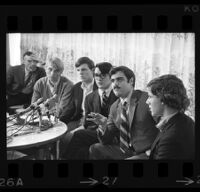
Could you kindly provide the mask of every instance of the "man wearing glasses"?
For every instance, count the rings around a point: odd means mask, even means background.
[[[98,127],[99,121],[104,121],[102,122],[106,123],[110,108],[110,107],[117,99],[117,98],[113,92],[111,85],[111,82],[109,72],[113,66],[109,63],[107,62],[103,62],[101,63],[96,64],[94,75],[96,84],[97,84],[98,89],[91,93],[86,96],[85,101],[85,109],[84,128],[75,130],[72,138],[65,150],[65,151],[64,155],[60,158],[69,159],[88,159],[89,155],[89,149],[90,145],[91,145],[98,142],[96,131]]]
[[[28,106],[31,102],[32,95],[33,91],[33,87],[36,81],[42,77],[46,76],[45,70],[43,68],[37,67],[37,63],[40,61],[36,58],[36,55],[32,52],[28,51],[24,53],[23,58],[23,64],[16,66],[10,67],[7,73],[7,88],[6,92],[7,106],[7,110],[10,106],[19,105],[25,105],[24,107]]]

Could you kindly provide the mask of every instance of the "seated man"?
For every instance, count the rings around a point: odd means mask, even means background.
[[[113,66],[109,63],[107,62],[103,62],[101,63],[96,64],[94,76],[95,76],[95,81],[98,87],[98,89],[86,96],[85,103],[85,118],[84,125],[83,129],[75,130],[74,135],[73,135],[71,140],[67,146],[64,146],[65,152],[61,158],[66,159],[88,159],[90,145],[91,145],[98,142],[97,136],[96,134],[96,130],[98,126],[99,120],[104,124],[107,120],[108,115],[110,107],[116,100],[117,98],[113,92],[112,90],[110,77],[109,72]]]
[[[72,89],[71,101],[70,104],[64,111],[60,116],[60,120],[67,124],[68,130],[67,134],[62,138],[60,144],[60,149],[65,148],[72,137],[73,133],[74,132],[70,132],[83,124],[84,115],[85,111],[84,106],[85,96],[97,89],[97,86],[94,80],[93,75],[94,67],[94,63],[90,58],[86,57],[80,57],[75,64],[76,69],[78,74],[81,81],[75,84]]]
[[[29,51],[24,53],[23,58],[23,64],[16,66],[11,67],[8,69],[7,76],[7,108],[8,112],[10,106],[19,105],[25,105],[26,108],[29,104],[30,106],[33,91],[33,87],[36,81],[42,77],[46,76],[45,70],[42,68],[36,66],[38,60],[34,54],[34,53]]]
[[[185,88],[182,81],[174,75],[164,75],[150,81],[147,85],[148,91],[149,96],[146,102],[149,106],[152,116],[157,116],[161,117],[157,125],[156,125],[159,131],[158,135],[152,145],[150,151],[144,153],[138,156],[127,158],[131,160],[138,159],[168,160],[169,159],[194,159],[195,153],[195,148],[194,121],[188,116],[184,112],[189,105],[189,100],[187,96]]]
[[[68,132],[76,128],[80,125],[82,124],[82,122],[84,111],[84,103],[86,95],[87,95],[97,89],[96,83],[95,83],[93,78],[94,62],[90,59],[87,57],[80,57],[75,64],[76,69],[81,80],[82,81],[77,83],[73,86],[72,91],[72,93],[70,105],[66,108],[60,117],[60,120],[67,124],[68,128]]]
[[[58,119],[60,117],[63,112],[70,104],[71,91],[73,86],[73,83],[67,78],[63,76],[62,75],[62,74],[64,70],[64,64],[59,58],[55,57],[50,59],[49,60],[46,64],[46,71],[47,77],[44,77],[38,80],[35,85],[34,88],[32,99],[32,103],[36,102],[39,98],[43,98],[46,102],[47,99],[48,104],[48,108],[49,110],[53,108],[55,108],[57,112],[56,111]]]
[[[56,115],[59,119],[59,115],[60,116],[64,110],[64,109],[68,107],[70,103],[71,90],[73,86],[73,83],[67,78],[63,76],[62,75],[62,74],[64,70],[64,64],[59,58],[55,57],[50,59],[49,59],[47,63],[46,64],[46,71],[47,77],[44,77],[38,80],[35,84],[32,99],[32,103],[36,102],[38,99],[42,98],[48,102],[48,109],[50,110],[54,108],[56,108]],[[43,149],[43,146],[39,148],[35,147],[29,149],[23,150],[19,150],[22,152],[29,155],[30,156],[34,156],[37,160],[37,154],[39,150]],[[55,150],[54,146],[51,148]],[[56,97],[52,97],[55,95],[56,93]],[[45,105],[44,108],[45,110]]]
[[[145,103],[147,98],[147,93],[140,90],[134,90],[135,82],[135,76],[132,70],[127,67],[123,66],[118,66],[120,67],[113,68],[110,73],[111,77],[113,92],[114,90],[115,95],[119,97],[117,101],[111,106],[109,116],[106,124],[101,123],[97,130],[97,135],[100,142],[92,145],[89,150],[90,154],[90,159],[125,159],[132,156],[136,154],[142,153],[150,148],[158,132],[157,128],[155,126],[155,122],[150,113],[147,104]],[[115,143],[113,141],[114,136],[119,138],[119,142]]]

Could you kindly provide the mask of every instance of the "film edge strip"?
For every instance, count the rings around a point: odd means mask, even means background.
[[[84,180],[80,184],[84,185],[95,186],[100,183],[101,184],[107,186],[117,185],[119,174],[122,169],[118,163],[105,163],[107,170],[100,179],[97,180],[94,175],[94,168],[93,163],[81,163],[82,171]],[[190,162],[186,162],[182,164],[180,170],[184,179],[176,180],[178,181],[186,186],[196,183],[196,184],[200,184],[200,173],[194,173],[194,164]],[[20,180],[10,180],[13,178],[20,178],[19,174],[22,164],[8,161],[8,173],[7,178],[1,179],[1,184],[8,187],[12,187],[18,183],[20,184]],[[58,16],[56,19],[56,32],[69,32],[68,29],[70,29],[69,20],[68,16]],[[118,23],[119,17],[115,15],[106,16],[106,21],[104,22],[106,26],[107,32],[117,32],[119,28]],[[131,16],[131,20],[129,28],[134,32],[142,32],[139,30],[142,30],[144,25],[143,20],[143,16],[139,15]],[[13,16],[6,16],[7,31],[10,32],[16,32],[20,31],[18,24],[21,17]],[[183,32],[193,31],[194,17],[186,14],[187,15],[182,16],[181,22],[179,23],[181,27]],[[81,31],[86,32],[93,32],[94,21],[93,17],[89,15],[90,16],[81,16]],[[157,16],[156,21],[156,26],[157,32],[164,32],[169,26],[168,15],[164,14]],[[31,19],[32,23],[31,26],[31,30],[38,33],[43,32],[44,28],[43,26],[45,23],[42,16],[32,16]],[[68,163],[61,162],[56,166],[56,171],[58,178],[70,178]],[[168,178],[169,174],[169,168],[168,163],[164,162],[156,163],[155,170],[157,170],[157,176],[163,178]],[[131,176],[137,178],[142,178],[144,175],[144,167],[143,163],[137,162],[131,162],[131,169],[137,171],[132,171]],[[45,176],[44,170],[45,164],[41,163],[33,162],[33,164],[31,173],[34,178],[41,178]],[[199,12],[199,7],[200,6],[196,5],[184,7],[188,13],[195,12]]]

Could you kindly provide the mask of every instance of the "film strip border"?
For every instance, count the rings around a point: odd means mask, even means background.
[[[200,183],[200,176],[197,172],[198,169],[194,162],[186,161],[161,161],[157,162],[153,161],[138,162],[124,161],[84,161],[71,161],[49,162],[51,161],[43,162],[31,162],[31,163],[20,161],[8,162],[6,171],[7,173],[1,180],[1,186],[10,187],[30,187],[34,188],[41,187],[61,188],[70,187],[113,187],[111,188],[120,187],[124,188],[133,187],[133,188],[140,187],[181,187],[188,186],[198,187]]]
[[[99,27],[95,26],[95,22],[92,16],[82,16],[79,21],[80,22],[81,20],[81,25],[77,28],[73,28],[69,23],[69,18],[66,16],[59,16],[56,18],[56,22],[55,27],[56,25],[57,32],[61,32],[70,30],[71,28],[77,30],[81,30],[85,32],[95,31]],[[31,28],[32,32],[39,32],[47,29],[52,30],[56,29],[51,27],[54,25],[48,26],[49,25],[44,26],[44,21],[48,18],[45,18],[41,16],[32,16],[31,19]],[[123,25],[120,25],[118,16],[114,15],[111,15],[106,17],[106,26],[105,30],[109,32],[114,32],[120,30],[118,29],[123,29],[124,31]],[[7,30],[11,32],[14,32],[19,30],[22,31],[27,29],[28,28],[24,29],[24,25],[20,25],[20,18],[16,16],[8,16],[7,19]],[[139,31],[143,29],[144,29],[144,24],[143,17],[139,15],[135,15],[137,16],[132,16],[132,17],[129,28],[126,29],[129,30],[134,30]],[[181,21],[179,24],[180,29],[184,31],[189,31],[193,30],[193,17],[189,15],[184,15],[186,16],[182,16]],[[167,16],[165,15],[161,15],[156,18],[155,29],[160,30],[164,30],[169,29],[169,21]]]
[[[194,161],[135,161],[45,161],[6,161],[6,152],[5,130],[1,130],[1,141],[3,141],[0,153],[2,161],[0,165],[0,188],[9,187],[7,188],[36,187],[53,187],[57,188],[76,187],[155,187],[200,187],[199,145],[198,136],[200,131],[196,128],[196,157]],[[146,6],[142,5],[94,6],[24,6],[18,7],[14,6],[6,7],[0,7],[0,35],[3,40],[0,46],[2,55],[6,55],[5,51],[6,33],[25,32],[37,33],[52,32],[126,32],[194,32],[196,35],[195,40],[196,44],[195,49],[196,53],[200,50],[200,40],[199,35],[200,33],[199,20],[200,5],[182,5]],[[194,62],[199,63],[200,59],[197,53]],[[5,63],[7,58],[1,57],[0,59],[1,63]],[[196,93],[200,92],[196,86]],[[198,117],[196,124],[198,127]]]
[[[94,6],[49,6],[48,7],[42,6],[21,6],[19,12],[19,8],[15,6],[11,7],[1,7],[2,26],[6,32],[37,32],[35,33],[44,32],[97,32],[142,32],[140,31],[151,32],[155,31],[158,32],[190,32],[198,30],[198,26],[200,7],[199,5],[181,5],[145,6],[140,5],[130,6],[126,5],[106,6]]]

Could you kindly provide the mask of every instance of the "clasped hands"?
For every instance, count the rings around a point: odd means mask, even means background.
[[[105,126],[106,122],[107,122],[107,118],[104,116],[98,113],[96,113],[92,112],[88,114],[86,120],[89,121],[90,121],[98,125]]]
[[[101,136],[102,135],[104,131],[103,128],[104,127],[106,126],[107,121],[107,117],[104,116],[98,113],[90,112],[92,113],[90,113],[86,116],[89,116],[85,119],[88,121],[90,121],[96,124],[97,126],[98,124],[98,127],[97,132],[101,132]]]

